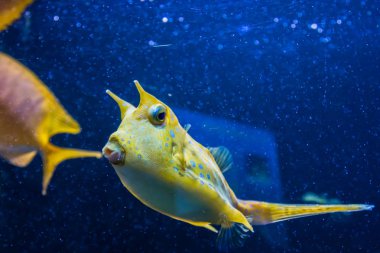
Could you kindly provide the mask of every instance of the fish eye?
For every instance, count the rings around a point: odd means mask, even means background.
[[[158,104],[160,105],[155,105],[150,108],[150,116],[149,118],[152,124],[157,125],[161,125],[165,122],[166,114],[166,108],[162,105]]]

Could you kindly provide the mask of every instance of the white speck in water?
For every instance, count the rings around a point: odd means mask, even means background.
[[[279,22],[279,18],[276,17],[272,20],[276,23],[278,23]]]
[[[329,37],[324,37],[320,38],[320,41],[323,43],[327,43],[331,41],[331,38]]]
[[[323,31],[323,29],[322,28],[318,28],[317,32],[318,30],[318,33],[322,33]]]
[[[167,94],[169,95],[167,96],[172,97],[172,94],[170,93]]]
[[[249,31],[250,29],[251,28],[247,25],[243,25],[240,29],[241,32],[244,33]]]
[[[339,18],[336,22],[338,25],[342,24],[342,20],[340,19]]]
[[[310,28],[314,30],[318,28],[318,25],[315,23],[314,23],[310,25]]]
[[[167,23],[168,22],[168,18],[167,17],[163,17],[162,20],[163,23]]]
[[[157,43],[152,40],[151,40],[148,42],[149,46],[155,46]]]
[[[55,21],[59,21],[60,17],[59,19],[59,16],[54,16],[53,19]]]
[[[291,24],[291,28],[295,29],[296,28],[296,24],[292,23],[294,24]]]

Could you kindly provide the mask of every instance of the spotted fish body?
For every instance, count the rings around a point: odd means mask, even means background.
[[[230,220],[243,223],[250,227],[249,223],[243,215],[232,207],[232,203],[228,185],[209,151],[194,140],[179,124],[177,118],[171,109],[147,93],[138,85],[142,101],[141,105],[136,109],[130,105],[130,109],[126,114],[118,130],[110,138],[110,145],[121,145],[124,149],[126,154],[125,158],[127,167],[114,165],[116,172],[126,188],[142,202],[159,212],[189,223],[210,228],[210,223],[220,224],[222,218],[220,210],[225,209],[222,213],[228,215]],[[165,127],[152,125],[146,117],[146,113],[149,113],[149,108],[158,104],[163,104],[167,109]]]
[[[222,171],[229,168],[231,164],[231,156],[225,148],[206,148],[192,138],[188,133],[179,123],[173,111],[166,105],[144,90],[136,80],[135,83],[140,95],[140,102],[137,108],[108,91],[107,92],[119,105],[122,121],[117,131],[112,134],[102,152],[108,158],[124,186],[137,198],[144,204],[157,211],[178,220],[197,226],[204,227],[217,233],[217,230],[211,225],[220,225],[221,229],[219,234],[222,244],[230,243],[235,238],[242,238],[242,232],[253,231],[252,224],[266,224],[282,220],[318,214],[342,211],[370,210],[373,206],[363,205],[286,205],[252,201],[246,201],[237,199],[224,177]],[[230,229],[240,236],[234,237],[232,233],[223,233]]]

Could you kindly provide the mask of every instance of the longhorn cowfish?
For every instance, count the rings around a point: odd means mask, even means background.
[[[15,21],[19,18],[23,12],[33,1],[34,0],[1,0],[0,3],[0,31],[4,30]]]
[[[243,240],[249,231],[253,232],[253,225],[262,225],[302,217],[335,212],[348,212],[366,210],[371,210],[374,206],[360,204],[338,205],[290,205],[238,199],[222,174],[232,166],[232,156],[226,147],[208,148],[204,147],[190,136],[186,129],[182,127],[173,111],[165,104],[144,90],[139,83],[134,81],[140,96],[140,102],[137,108],[120,98],[109,90],[106,91],[116,102],[120,108],[122,121],[118,128],[110,137],[103,150],[104,156],[108,159],[122,183],[132,194],[144,204],[160,213],[195,226],[202,227],[218,233],[217,243],[220,249],[225,250],[235,246],[241,246]],[[213,225],[220,225],[219,232]]]
[[[43,174],[42,193],[45,194],[49,183],[58,164],[65,160],[70,159],[84,157],[102,157],[100,152],[72,149],[68,149],[55,146],[49,142],[51,136],[62,133],[78,134],[81,130],[80,125],[68,114],[53,94],[42,82],[39,78],[19,62],[4,53],[0,53],[0,156],[12,164],[19,167],[24,167],[28,165],[39,150],[43,158]]]

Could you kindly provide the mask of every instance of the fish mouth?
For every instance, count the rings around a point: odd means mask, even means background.
[[[125,152],[121,146],[117,143],[109,141],[103,149],[102,152],[104,156],[112,165],[116,165],[120,166],[125,164]]]

